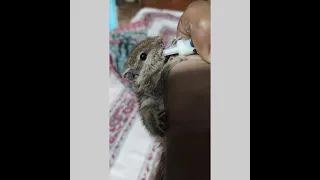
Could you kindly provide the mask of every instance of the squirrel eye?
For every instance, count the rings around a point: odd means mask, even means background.
[[[147,54],[146,53],[142,53],[140,56],[140,60],[144,60],[142,61],[146,60],[147,56]]]

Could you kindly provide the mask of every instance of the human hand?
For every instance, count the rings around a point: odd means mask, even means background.
[[[210,22],[210,3],[207,1],[199,0],[191,3],[190,4],[184,12],[179,21],[177,29],[177,37],[187,37],[191,38],[196,49],[198,54],[200,55],[202,59],[208,63],[212,62],[211,61],[210,54],[210,45],[211,47],[210,39],[211,41],[210,34],[211,27]]]

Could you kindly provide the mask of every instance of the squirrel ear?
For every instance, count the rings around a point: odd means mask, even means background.
[[[129,69],[125,70],[125,71],[122,75],[122,77],[130,81],[132,81],[134,78],[134,74],[132,70],[130,69]]]

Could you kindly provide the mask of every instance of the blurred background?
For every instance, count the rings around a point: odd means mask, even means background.
[[[110,125],[109,130],[109,151],[110,163],[109,179],[114,180],[153,180],[152,171],[157,165],[157,161],[159,156],[159,150],[155,141],[149,135],[143,126],[140,120],[140,116],[137,110],[138,106],[134,95],[129,84],[121,75],[124,71],[123,65],[130,53],[135,47],[137,43],[151,36],[162,36],[164,44],[168,46],[175,37],[178,21],[184,10],[193,0],[110,0],[110,45],[109,54],[110,58],[109,99],[109,112],[110,116],[109,121]]]
[[[117,18],[118,23],[114,23],[111,28],[112,29],[116,27],[118,25],[120,26],[128,24],[133,17],[141,8],[146,7],[172,10],[183,11],[193,0],[142,0],[111,0],[112,6],[112,8],[117,9],[118,13],[114,12],[113,13],[115,14],[113,18],[114,18],[113,23]],[[115,11],[117,10],[112,10]]]

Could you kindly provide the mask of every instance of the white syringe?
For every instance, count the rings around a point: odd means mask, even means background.
[[[186,40],[182,39],[183,40],[178,40],[176,46],[174,47],[169,48],[164,50],[163,53],[164,56],[167,56],[175,54],[184,55],[190,55],[196,53],[196,51],[194,47],[193,43],[190,38]]]

